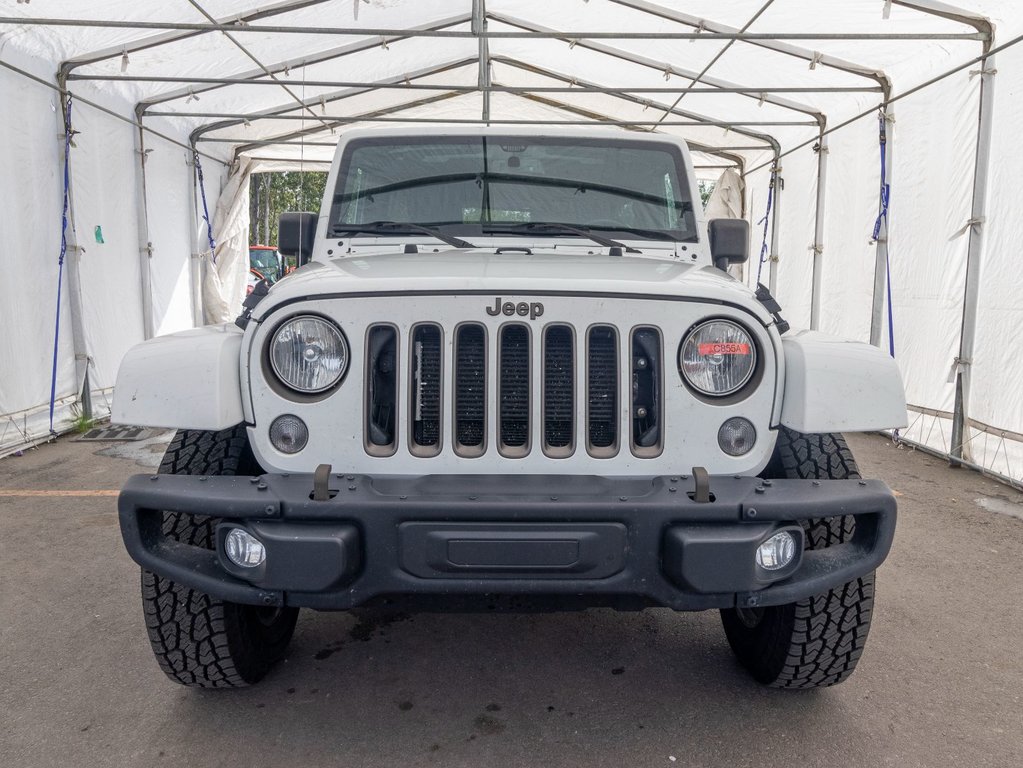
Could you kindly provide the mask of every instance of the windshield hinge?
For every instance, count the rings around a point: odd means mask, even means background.
[[[244,300],[242,306],[242,312],[235,321],[236,325],[243,330],[247,327],[253,310],[256,306],[269,292],[270,284],[265,280],[260,280],[254,287],[252,291]]]
[[[773,317],[779,334],[783,334],[790,329],[790,324],[781,317],[781,307],[768,288],[762,284],[758,284],[756,291],[755,297]]]

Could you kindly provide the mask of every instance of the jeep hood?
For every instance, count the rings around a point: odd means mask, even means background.
[[[487,249],[454,249],[434,253],[365,255],[310,263],[276,284],[252,314],[258,321],[278,305],[315,297],[367,294],[452,293],[470,292],[509,297],[558,293],[633,295],[670,298],[681,297],[737,305],[750,309],[766,324],[772,319],[745,285],[713,267],[683,263],[676,259],[594,254],[577,255],[565,252],[533,250],[532,255],[519,252],[498,253]]]

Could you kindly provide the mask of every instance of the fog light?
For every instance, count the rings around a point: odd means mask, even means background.
[[[234,528],[229,531],[225,539],[225,549],[228,559],[237,566],[245,568],[254,568],[264,563],[266,558],[265,548],[259,540],[243,529]]]
[[[740,417],[733,417],[725,421],[719,429],[718,436],[719,445],[723,452],[731,456],[742,456],[752,450],[756,440],[756,431],[754,425],[747,419]]]
[[[286,454],[293,454],[302,450],[307,444],[309,435],[307,426],[301,419],[293,415],[283,415],[276,418],[270,426],[269,435],[272,445],[279,451]]]
[[[796,547],[797,543],[795,538],[789,531],[782,531],[775,534],[758,546],[756,553],[756,564],[769,571],[775,571],[784,568],[791,563],[796,554]]]

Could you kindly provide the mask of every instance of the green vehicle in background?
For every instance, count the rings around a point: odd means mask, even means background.
[[[295,259],[283,256],[273,246],[259,245],[250,245],[249,250],[249,259],[250,267],[246,294],[251,293],[260,280],[266,280],[271,286],[296,268]]]
[[[284,260],[277,252],[276,247],[263,245],[251,245],[249,249],[250,277],[254,277],[257,281],[261,279],[266,279],[268,283],[272,284],[278,281],[284,274]]]

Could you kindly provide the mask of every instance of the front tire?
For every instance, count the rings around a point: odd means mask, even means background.
[[[873,572],[824,593],[789,604],[753,609],[741,608],[721,610],[721,615],[727,639],[735,655],[757,681],[771,687],[805,689],[829,686],[842,682],[852,674],[862,653],[869,630],[873,607],[875,576]],[[855,461],[842,436],[838,434],[806,435],[781,427],[774,456],[764,473],[764,478],[845,479],[860,477]],[[804,524],[807,549],[819,549],[851,539],[856,520],[851,516],[809,520]]]
[[[220,600],[142,569],[141,578],[143,608],[151,646],[161,668],[170,679],[185,686],[206,688],[241,687],[258,682],[284,654],[292,636],[298,616],[298,608],[263,608]],[[261,470],[252,455],[244,425],[218,432],[179,430],[169,445],[158,472],[162,474],[225,475],[261,474]],[[214,549],[215,518],[164,512],[163,528],[164,536],[193,546]]]

